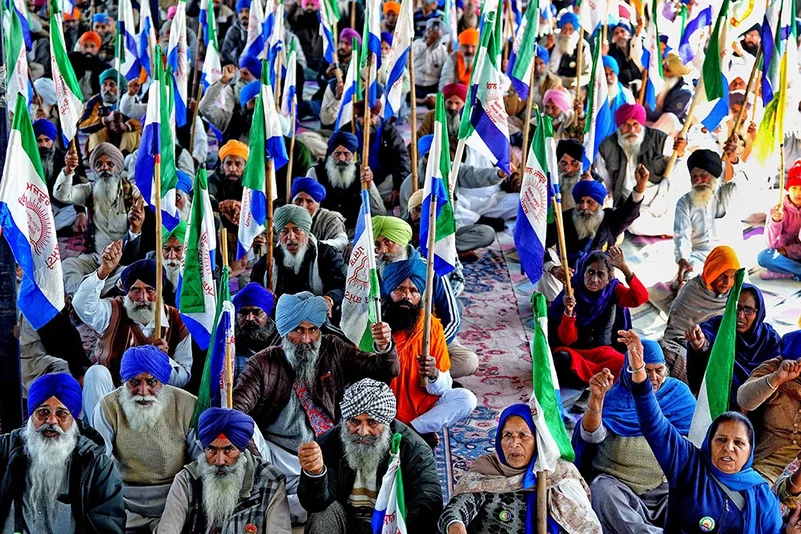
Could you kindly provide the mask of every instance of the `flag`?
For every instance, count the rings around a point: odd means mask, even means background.
[[[639,58],[639,68],[648,70],[644,102],[647,108],[656,109],[656,95],[664,88],[664,79],[662,69],[662,58],[659,45],[659,30],[657,22],[659,16],[656,0],[652,0],[652,8],[644,37],[633,41],[641,50],[631,54],[636,63]]]
[[[402,438],[401,433],[395,433],[392,438],[390,450],[390,460],[387,470],[382,479],[381,487],[377,496],[372,517],[372,530],[374,534],[406,534],[407,530],[405,522],[406,514],[405,497],[400,460],[399,449]]]
[[[534,330],[531,345],[533,376],[533,390],[529,403],[532,408],[532,416],[536,429],[536,442],[537,459],[534,466],[534,471],[554,471],[559,458],[572,462],[575,457],[563,420],[562,404],[559,384],[546,334],[548,330],[546,298],[540,293],[535,291],[531,298],[531,305],[534,316]]]
[[[250,6],[248,27],[247,34],[247,40],[241,56],[250,56],[259,59],[265,59],[264,51],[265,47],[265,8],[263,4],[263,0],[252,0]]]
[[[270,70],[270,84],[275,88],[277,83],[279,70],[283,63],[281,54],[284,46],[284,25],[282,22],[284,19],[284,9],[283,0],[275,5],[275,11],[268,13],[267,21],[264,26],[270,29],[264,34],[268,36],[268,50]],[[274,21],[278,21],[277,25]]]
[[[18,306],[33,328],[38,329],[44,326],[58,314],[64,306],[64,291],[61,262],[50,198],[27,105],[23,99],[18,98],[15,105],[12,128],[9,135],[2,181],[0,185],[0,227],[23,273],[18,299]]]
[[[548,140],[553,143],[553,127],[550,117],[543,115],[537,108],[536,113],[538,127],[535,130],[526,161],[526,166],[520,193],[520,203],[514,233],[514,239],[523,270],[532,282],[536,283],[542,275],[547,224],[552,212],[553,182],[547,156]]]
[[[30,25],[28,17],[28,12],[26,0],[13,0],[13,5],[14,9],[10,12],[15,13],[19,22],[23,40],[27,49],[32,49],[32,44],[33,42],[30,33]],[[11,1],[9,1],[3,5],[4,8],[8,7],[10,10]],[[5,31],[8,27],[4,25],[4,29]]]
[[[139,77],[141,69],[138,56],[138,48],[131,0],[120,0],[118,12],[117,32],[116,36],[115,69],[124,76],[126,80],[130,81]]]
[[[56,105],[58,109],[63,134],[66,146],[74,138],[77,132],[77,125],[83,112],[82,92],[67,53],[65,45],[61,16],[54,1],[51,5],[50,26],[50,47],[52,78],[54,83],[56,95]]]
[[[176,296],[179,312],[193,339],[202,350],[208,349],[214,325],[216,310],[216,292],[213,272],[215,268],[217,243],[215,224],[209,195],[206,168],[202,165],[198,170],[194,183],[190,218],[187,224],[187,234],[181,266],[180,275]]]
[[[17,109],[16,102],[18,96],[22,98],[26,104],[30,103],[30,96],[28,65],[26,50],[20,18],[10,13],[8,17],[10,24],[8,35],[5,42],[6,50],[6,58],[7,80],[6,85],[7,107]]]
[[[762,60],[762,71],[761,84],[763,105],[767,108],[774,96],[774,92],[779,86],[779,72],[780,54],[782,39],[781,20],[783,1],[769,2],[761,28]]]
[[[496,13],[488,13],[487,25],[490,31],[484,31],[476,63],[478,67],[472,79],[473,89],[471,94],[472,104],[470,123],[472,130],[466,138],[466,145],[471,147],[504,172],[511,175],[510,160],[510,145],[507,118],[503,97],[504,96],[501,79],[499,48],[496,36],[497,28],[494,17]]]
[[[700,447],[710,425],[715,418],[728,410],[735,356],[737,311],[736,310],[744,278],[744,269],[739,269],[735,276],[735,282],[729,294],[726,306],[717,335],[712,346],[709,358],[699,394],[688,437],[691,442]]]
[[[722,72],[721,54],[725,51],[728,45],[727,37],[728,21],[728,15],[730,0],[724,0],[712,33],[710,37],[702,68],[702,78],[696,90],[701,92],[698,96],[699,100],[697,116],[704,118],[700,121],[708,131],[714,131],[729,113],[729,100],[728,79]]]
[[[405,96],[403,89],[403,75],[407,65],[409,53],[413,38],[413,9],[412,0],[402,0],[400,10],[395,28],[391,50],[387,62],[387,79],[383,97],[382,113],[384,119],[399,115]]]
[[[151,13],[150,5],[148,1],[141,1],[139,11],[139,32],[137,38],[139,62],[150,78],[153,74],[151,65],[153,60],[153,51],[157,42],[156,33],[154,27],[154,22]]]
[[[372,351],[373,340],[370,325],[376,322],[377,315],[375,310],[380,294],[374,251],[374,243],[368,190],[361,189],[361,207],[353,240],[354,243],[348,265],[344,298],[342,304],[342,318],[340,327],[347,338],[364,351]]]
[[[353,55],[349,64],[345,79],[342,97],[335,124],[335,130],[339,129],[353,120],[353,102],[357,100],[359,77],[359,63],[356,43],[354,38]]]
[[[172,93],[173,97],[176,124],[180,127],[184,126],[187,122],[188,87],[189,73],[189,59],[187,40],[186,13],[186,0],[179,0],[175,16],[172,20],[167,56],[167,62],[173,71],[171,75],[173,89]]]
[[[217,36],[217,24],[213,7],[213,0],[201,0],[201,8],[199,20],[200,27],[206,50],[201,76],[201,80],[206,88],[220,80],[222,76],[221,56]]]
[[[455,51],[459,49],[457,25],[458,25],[459,18],[457,12],[456,5],[454,0],[444,0],[443,18],[444,26],[449,29],[449,37],[453,51]],[[396,25],[396,31],[397,29],[397,23]]]
[[[602,41],[602,32],[596,32],[591,81],[589,88],[588,103],[584,134],[584,146],[585,146],[583,167],[585,171],[589,169],[597,154],[600,144],[617,129],[609,102],[609,92],[601,55]]]
[[[381,40],[380,35],[381,29],[380,24],[381,4],[378,2],[365,2],[365,8],[364,27],[362,39],[361,68],[366,68],[369,62],[369,75],[370,85],[367,89],[367,98],[370,107],[374,106],[377,100],[378,83],[377,76],[377,71],[381,66]]]
[[[539,11],[538,0],[532,0],[517,30],[507,66],[506,74],[511,80],[514,89],[522,100],[527,100],[529,93],[529,85],[536,55],[537,37],[539,22]]]
[[[296,97],[297,91],[296,82],[297,60],[297,52],[295,49],[295,42],[291,41],[289,47],[289,51],[283,89],[281,96],[282,97],[280,114],[290,123],[290,130],[292,124],[296,119],[296,114],[293,114],[292,105],[297,104]]]
[[[332,24],[329,20],[325,9],[318,9],[318,19],[320,26],[319,33],[323,40],[323,57],[326,62],[334,65],[336,56],[336,41],[333,35]],[[323,4],[327,4],[327,1],[323,0]]]
[[[603,24],[607,11],[606,0],[580,0],[579,22],[580,26],[584,28],[587,35],[593,35],[596,29]]]
[[[155,211],[155,170],[156,162],[160,162],[160,183],[162,224],[171,232],[180,221],[180,215],[175,201],[177,181],[173,135],[171,126],[165,74],[162,66],[160,46],[155,47],[155,66],[153,80],[148,90],[148,102],[141,140],[135,164],[135,173],[136,183],[143,197],[150,207]]]
[[[701,32],[711,25],[713,16],[712,6],[704,1],[705,5],[694,6],[693,11],[693,17],[686,25],[682,33],[678,49],[678,54],[684,64],[688,64],[694,59],[697,49],[700,44],[700,40]]]
[[[450,189],[448,185],[448,176],[451,166],[443,94],[439,93],[436,98],[434,121],[434,136],[426,168],[420,229],[420,244],[423,256],[429,258],[428,243],[429,227],[428,223],[432,200],[436,198],[435,247],[433,252],[434,260],[434,269],[438,275],[444,276],[454,270],[456,263],[455,232],[456,232],[454,212],[450,197]]]

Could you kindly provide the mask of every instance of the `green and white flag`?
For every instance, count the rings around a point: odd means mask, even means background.
[[[51,4],[50,27],[50,43],[52,78],[54,82],[56,95],[56,105],[58,109],[63,135],[68,144],[77,134],[77,125],[80,119],[83,109],[82,93],[78,81],[68,57],[65,45],[62,24],[62,16],[58,11],[55,1]]]
[[[13,10],[4,9],[4,18],[9,19],[8,33],[5,44],[6,48],[6,67],[7,71],[6,92],[8,109],[16,109],[16,101],[18,96],[25,100],[26,106],[30,103],[29,80],[29,69],[26,54],[26,49],[21,22],[19,18]]]

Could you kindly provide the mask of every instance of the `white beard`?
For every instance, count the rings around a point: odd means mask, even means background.
[[[594,211],[592,218],[586,219],[580,214],[578,210],[574,210],[572,215],[575,229],[580,240],[590,237],[594,237],[604,217],[604,211],[600,207],[595,213]]]
[[[245,454],[241,454],[232,466],[227,466],[225,475],[217,475],[218,467],[202,460],[199,463],[201,469],[203,508],[208,521],[208,526],[223,527],[234,511],[239,501],[239,494],[242,487],[247,465]]]
[[[617,134],[618,143],[628,158],[639,155],[640,148],[644,139],[645,133],[642,129],[635,139],[630,139],[626,137],[618,129]]]
[[[611,84],[607,84],[608,90],[608,99],[611,103],[617,96],[619,91],[619,86],[617,82]]]
[[[337,189],[348,189],[353,183],[356,177],[356,165],[351,162],[346,169],[340,171],[333,158],[328,157],[325,166],[328,176],[330,184]]]
[[[160,420],[165,408],[172,398],[172,393],[165,385],[161,389],[158,395],[150,396],[132,395],[126,385],[119,389],[119,401],[131,429],[137,432],[146,432],[153,428]],[[140,405],[136,401],[153,401],[148,405]]]
[[[306,253],[308,249],[308,243],[298,243],[299,248],[297,253],[292,254],[283,243],[280,244],[283,254],[283,266],[289,269],[292,269],[295,274],[298,274],[305,258]]]
[[[665,95],[673,88],[677,85],[680,79],[679,77],[665,77],[664,80],[664,85],[662,91],[660,91],[660,94]]]
[[[390,263],[398,261],[404,261],[408,259],[408,252],[406,247],[403,247],[399,253],[394,255],[386,254],[382,254],[377,256],[376,263],[376,267],[379,274],[383,274],[383,269]]]
[[[163,260],[163,265],[168,279],[171,283],[175,291],[177,288],[180,272],[181,260]]]
[[[141,305],[130,299],[128,295],[125,295],[123,302],[124,308],[129,319],[139,324],[147,325],[154,321],[155,315],[155,303],[150,302],[145,305]]]
[[[97,175],[93,186],[94,210],[108,217],[113,215],[113,210],[121,199],[121,179],[119,174],[114,174],[110,176],[104,177]]]
[[[317,374],[319,359],[319,352],[321,344],[321,337],[318,337],[317,342],[311,343],[308,351],[305,347],[299,350],[299,346],[290,341],[285,335],[283,341],[283,348],[286,357],[296,374],[296,379],[301,379],[309,388],[313,384]]]
[[[576,172],[572,177],[566,173],[559,172],[560,193],[564,199],[569,195],[572,195],[572,190],[573,188],[581,178],[581,172]]]
[[[565,36],[560,34],[557,40],[557,46],[560,52],[564,54],[570,55],[574,52],[576,48],[578,43],[579,33],[575,32],[569,36]]]
[[[706,208],[716,192],[717,188],[717,183],[713,181],[710,187],[700,187],[694,186],[690,192],[693,208],[702,209]]]
[[[191,215],[191,200],[185,196],[185,199],[181,209],[179,211],[179,216],[181,221],[188,222]]]
[[[345,459],[350,467],[355,471],[360,471],[363,473],[371,473],[375,471],[382,460],[388,453],[391,442],[391,435],[389,425],[384,425],[384,430],[377,438],[374,444],[370,445],[353,443],[351,440],[351,434],[344,423],[340,425],[340,439],[343,445]]]
[[[77,443],[78,435],[77,425],[74,421],[67,431],[63,431],[58,425],[50,425],[44,424],[37,430],[34,426],[31,416],[22,432],[22,436],[25,442],[25,452],[29,458],[28,471],[30,486],[29,499],[35,513],[40,513],[51,519],[55,508],[55,504],[61,490],[69,465],[68,461]],[[40,432],[46,428],[58,431],[60,435],[56,438],[50,438],[45,436]]]

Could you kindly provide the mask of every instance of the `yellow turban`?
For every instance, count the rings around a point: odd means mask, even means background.
[[[221,161],[230,155],[237,156],[247,161],[249,152],[248,146],[240,141],[232,139],[220,148],[218,154]]]
[[[409,224],[400,218],[388,216],[373,216],[372,220],[373,236],[376,240],[382,236],[404,247],[409,244],[412,238],[412,230]]]

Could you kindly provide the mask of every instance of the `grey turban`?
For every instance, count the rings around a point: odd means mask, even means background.
[[[386,425],[390,424],[396,415],[396,399],[392,391],[387,384],[369,378],[365,378],[350,386],[345,392],[340,406],[342,419],[344,421],[361,414],[365,414],[379,422]]]

